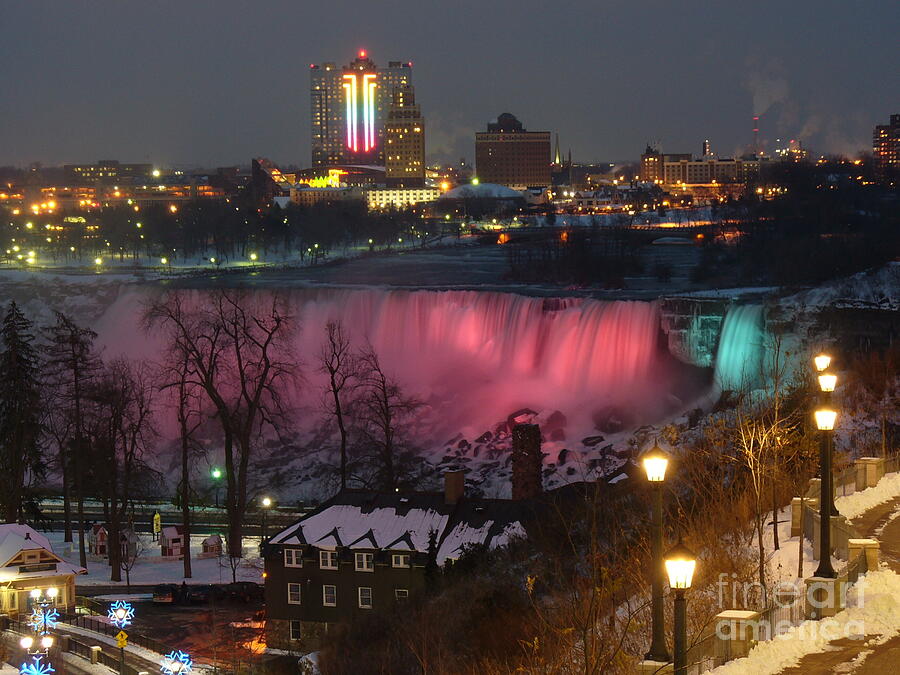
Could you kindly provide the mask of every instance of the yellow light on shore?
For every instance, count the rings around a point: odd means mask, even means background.
[[[834,429],[837,415],[836,411],[828,409],[818,409],[814,414],[817,427],[820,431],[831,431]]]
[[[823,373],[818,376],[818,381],[822,392],[830,393],[835,390],[837,378],[835,375],[828,373]]]
[[[166,265],[168,264],[168,260],[166,257],[162,257],[160,262],[161,262],[162,265]]]
[[[249,256],[249,257],[251,261],[255,261],[258,259],[258,255],[255,253],[251,253]]]
[[[815,367],[818,372],[822,372],[826,370],[829,366],[831,362],[831,357],[828,355],[823,353],[818,355],[814,359],[814,363]]]
[[[95,266],[96,265],[101,265],[103,261],[102,262],[102,258],[98,257],[94,259]]]
[[[692,579],[696,566],[696,557],[694,553],[680,542],[668,552],[664,558],[669,584],[672,589],[689,589],[692,584]]]

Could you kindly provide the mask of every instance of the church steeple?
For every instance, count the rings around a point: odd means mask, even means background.
[[[559,166],[561,165],[561,160],[559,144],[559,136],[556,132],[555,139],[555,143],[554,162],[553,160],[554,165]]]

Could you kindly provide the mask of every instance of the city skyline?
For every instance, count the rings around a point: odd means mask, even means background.
[[[253,156],[267,156],[282,164],[308,165],[310,147],[307,63],[347,62],[362,48],[378,63],[407,58],[415,62],[417,99],[428,122],[427,161],[473,160],[475,133],[503,112],[511,112],[532,127],[560,134],[563,153],[571,147],[576,161],[635,161],[648,142],[659,142],[665,152],[696,152],[705,138],[720,155],[735,155],[751,144],[751,117],[760,115],[763,149],[772,153],[775,138],[799,138],[816,153],[871,151],[871,128],[897,107],[885,93],[899,90],[896,70],[877,66],[891,62],[898,17],[887,2],[869,3],[847,14],[845,4],[799,2],[785,8],[765,1],[750,7],[707,7],[649,2],[641,6],[600,8],[580,2],[547,16],[544,4],[528,2],[487,6],[472,3],[422,8],[393,1],[372,8],[347,2],[313,10],[280,1],[226,12],[228,3],[192,3],[173,14],[167,4],[100,3],[86,7],[38,3],[10,3],[0,37],[10,74],[0,126],[1,165],[58,165],[113,157],[128,162],[207,166],[244,164]]]

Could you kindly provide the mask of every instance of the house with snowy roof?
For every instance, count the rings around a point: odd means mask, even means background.
[[[15,615],[30,612],[30,592],[35,589],[57,588],[58,592],[55,600],[58,607],[74,611],[75,601],[75,575],[88,573],[85,569],[68,563],[54,553],[48,539],[28,524],[0,524],[0,602],[0,611],[8,615]]]
[[[386,492],[346,489],[271,538],[263,548],[265,562],[266,640],[270,647],[289,649],[313,646],[329,625],[348,622],[356,615],[391,607],[423,589],[427,583],[426,568],[429,564],[443,566],[459,558],[469,547],[495,548],[509,544],[513,539],[526,536],[526,526],[533,517],[541,495],[541,472],[540,435],[535,425],[520,425],[534,428],[538,437],[530,452],[513,452],[513,499],[485,499],[466,496],[463,471],[446,471],[443,492]]]

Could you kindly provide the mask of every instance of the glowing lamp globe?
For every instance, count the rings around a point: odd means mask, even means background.
[[[835,389],[837,378],[834,374],[824,373],[818,376],[818,381],[822,392],[830,393],[834,391]]]
[[[27,636],[20,639],[20,646],[24,649],[30,649],[33,644],[33,637]]]
[[[826,370],[829,366],[831,362],[831,357],[825,353],[817,355],[814,359],[814,364],[817,371],[822,372]]]
[[[47,596],[52,599],[53,598],[57,597],[59,591],[56,587],[52,587],[48,589],[47,590]]]
[[[837,415],[836,411],[828,409],[819,409],[814,412],[817,428],[821,431],[831,431],[834,429]]]
[[[693,552],[681,543],[674,547],[665,555],[664,559],[666,571],[669,579],[669,584],[672,589],[682,590],[691,588],[692,580],[696,565],[696,557]]]
[[[658,445],[653,445],[655,446],[642,455],[642,465],[646,473],[648,481],[652,483],[660,483],[664,481],[669,459],[669,455],[661,449]]]
[[[54,640],[53,636],[46,635],[41,638],[41,645],[42,649],[48,650],[52,647]]]
[[[267,508],[271,506],[272,502],[271,498],[267,497],[262,498],[262,506]]]
[[[30,590],[30,596],[35,599],[39,598],[41,594],[41,590],[37,588]]]

